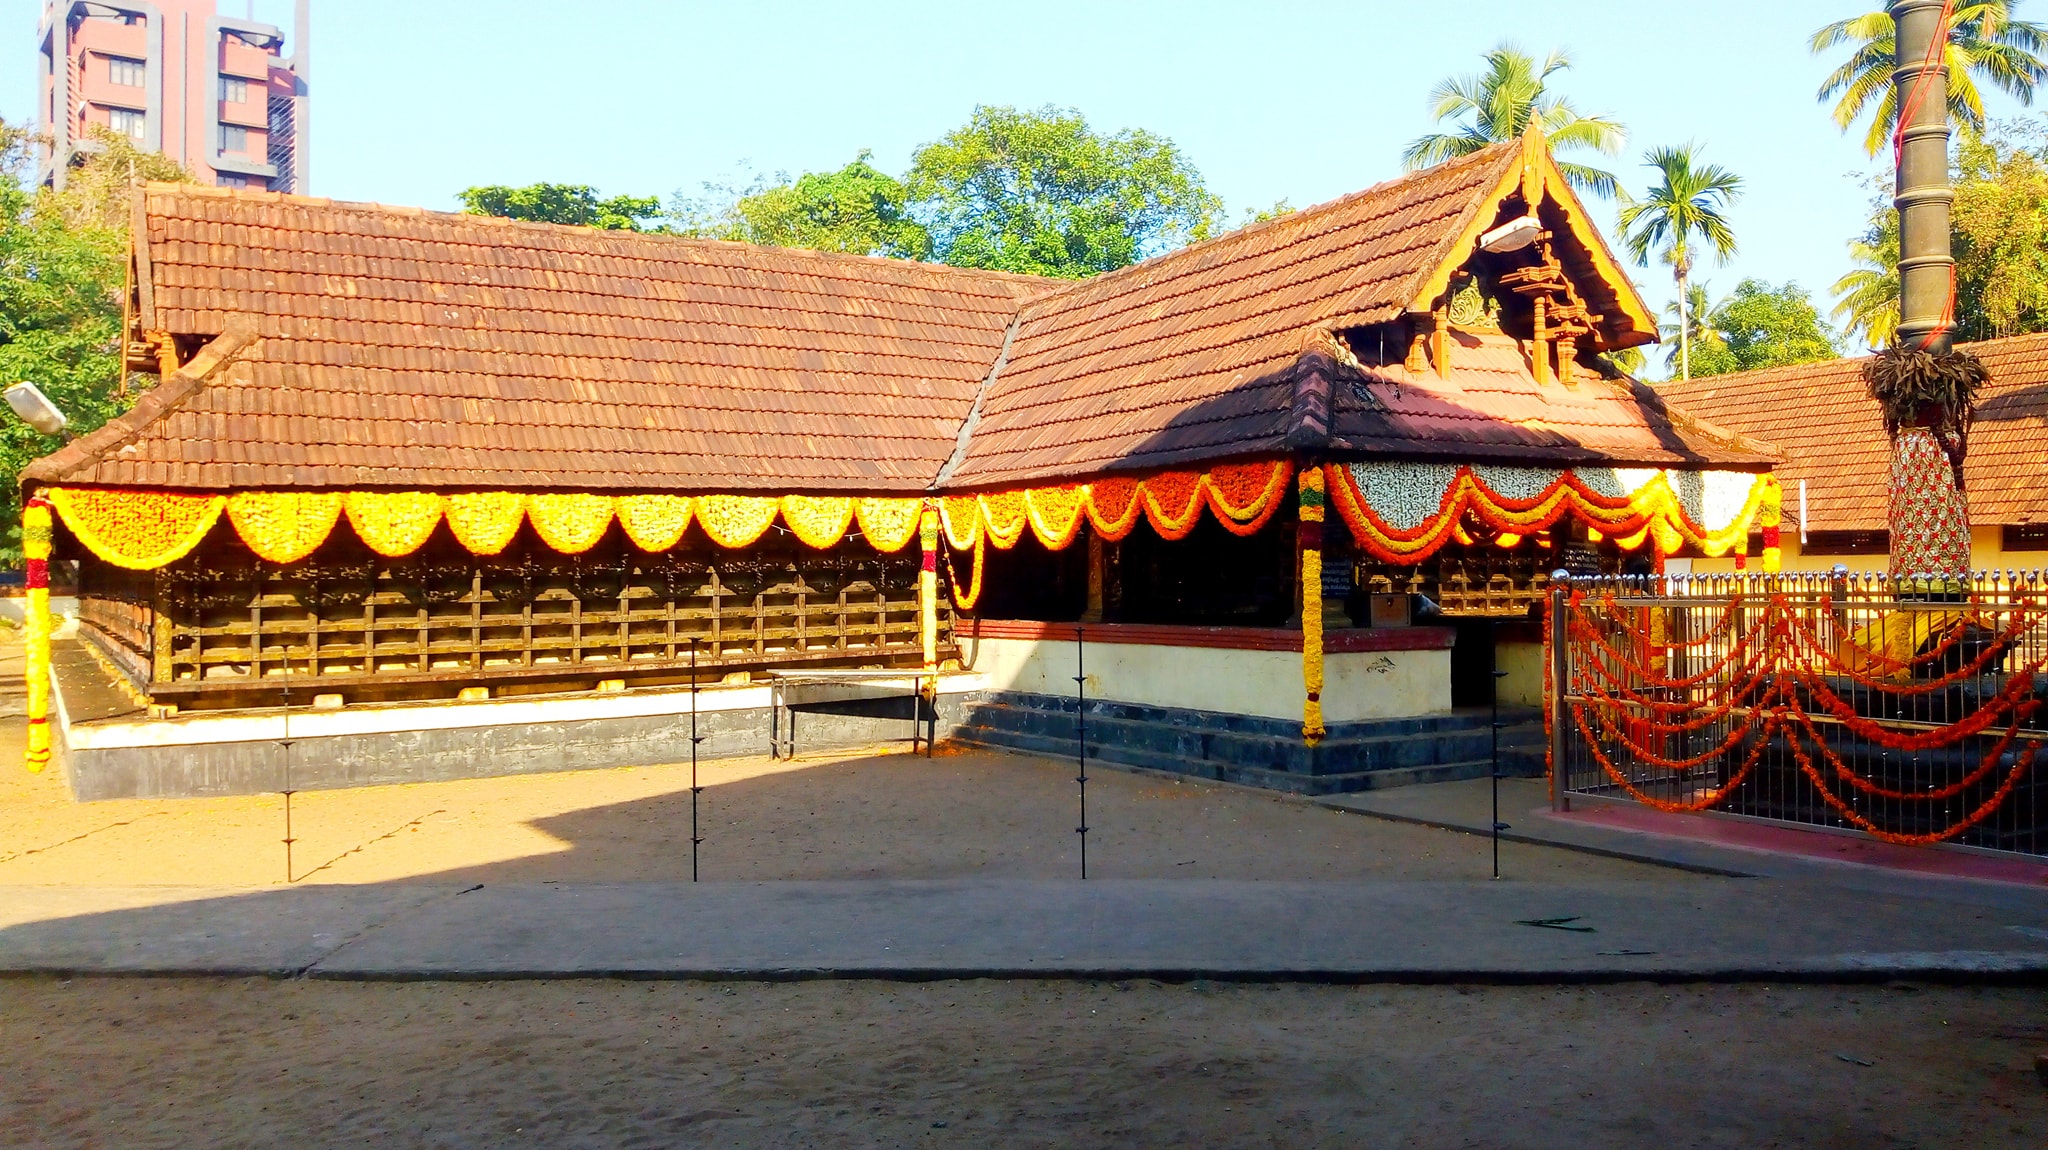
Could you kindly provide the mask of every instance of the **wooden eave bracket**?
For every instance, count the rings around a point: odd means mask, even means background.
[[[257,338],[253,319],[233,314],[226,319],[223,332],[201,348],[190,360],[164,377],[161,383],[138,399],[133,409],[31,464],[21,474],[22,483],[60,483],[72,478],[139,438],[148,427],[165,418],[199,392],[218,371],[240,356]]]

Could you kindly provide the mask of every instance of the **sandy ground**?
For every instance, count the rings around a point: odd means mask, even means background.
[[[1179,985],[1006,982],[739,984],[597,982],[430,984],[90,980],[0,985],[0,1144],[29,1146],[1044,1146],[1385,1146],[1509,1148],[2040,1147],[2048,1140],[2048,1094],[2030,1063],[2048,1044],[2048,1009],[2038,991],[1887,988],[1462,988]]]
[[[705,763],[700,779],[701,876],[707,880],[990,877],[1065,878],[1077,873],[1077,813],[1073,764],[945,748],[930,760],[895,751],[809,756],[791,764],[760,758]],[[689,878],[690,779],[686,765],[299,793],[292,799],[292,882],[367,883],[432,878],[497,882],[678,880]],[[1273,793],[1091,767],[1088,804],[1090,877],[1326,880],[1481,878],[1490,872],[1487,844],[1480,838],[1336,812]],[[35,777],[17,769],[21,726],[9,721],[0,735],[0,885],[161,885],[264,888],[285,882],[281,796],[75,803],[55,770]],[[1503,846],[1504,873],[1518,881],[1627,879],[1656,882],[1702,881],[1685,873],[1511,842]]]

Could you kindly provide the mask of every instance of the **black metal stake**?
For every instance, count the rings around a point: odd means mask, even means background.
[[[692,637],[691,644],[690,683],[691,717],[690,752],[691,756],[691,845],[692,883],[699,881],[699,844],[703,841],[699,834],[699,796],[702,790],[698,783],[698,747],[702,740],[698,730],[698,687],[697,668],[698,640]]]
[[[1077,751],[1079,770],[1078,776],[1080,825],[1076,828],[1080,838],[1080,874],[1083,881],[1087,879],[1087,856],[1086,849],[1088,828],[1086,798],[1085,687],[1084,640],[1083,629],[1077,624],[1076,633],[1077,674],[1075,680],[1077,687]]]
[[[1491,713],[1490,723],[1492,740],[1491,761],[1492,816],[1491,821],[1492,857],[1492,878],[1498,880],[1500,876],[1500,832],[1509,827],[1500,820],[1499,799],[1500,763],[1499,736],[1502,725],[1499,719],[1498,697],[1502,681],[1509,673],[1496,667],[1492,672]],[[1497,664],[1498,655],[1497,638],[1490,658]]]
[[[287,886],[293,883],[293,845],[295,841],[292,819],[291,752],[293,744],[288,730],[291,703],[289,635],[281,638],[282,654],[282,695],[281,738],[277,741],[281,749],[282,777],[281,793],[283,798],[285,874]],[[251,638],[255,657],[253,661],[257,674],[261,675],[262,639],[259,626],[253,632]],[[261,566],[257,570],[256,592],[259,602],[263,591]]]

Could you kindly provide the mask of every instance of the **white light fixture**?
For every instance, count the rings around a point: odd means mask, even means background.
[[[23,381],[7,388],[4,393],[6,401],[16,414],[37,431],[53,436],[61,434],[68,425],[68,418],[31,382]]]
[[[1480,240],[1480,247],[1487,252],[1500,253],[1522,249],[1536,241],[1542,231],[1542,223],[1535,216],[1524,216],[1511,221],[1483,234]]]

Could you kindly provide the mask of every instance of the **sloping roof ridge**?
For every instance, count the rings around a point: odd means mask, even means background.
[[[1470,154],[1397,176],[1330,200],[1227,231],[1219,235],[1160,254],[1134,264],[1074,281],[1050,281],[1055,285],[1047,292],[1024,299],[1025,306],[1041,306],[1087,289],[1133,277],[1143,272],[1156,271],[1170,262],[1196,259],[1225,245],[1245,242],[1247,238],[1286,228],[1302,229],[1362,200],[1384,195],[1402,186],[1478,165],[1510,155],[1519,158],[1522,142],[1518,139],[1491,144]]]
[[[1718,389],[1729,383],[1774,383],[1784,379],[1845,369],[1875,358],[1877,352],[1866,352],[1861,354],[1755,369],[1749,371],[1694,377],[1689,380],[1663,380],[1654,385],[1658,391],[1689,391],[1702,388]],[[1955,344],[1956,349],[1982,356],[2005,354],[2037,347],[2048,348],[2048,332],[2013,335]]]
[[[218,372],[242,358],[257,339],[254,326],[241,316],[231,316],[226,330],[202,347],[193,358],[138,398],[129,410],[25,467],[20,479],[55,483],[88,466],[103,461],[109,453],[137,440],[147,428],[170,417],[207,387]]]
[[[141,188],[148,194],[280,203],[306,207],[413,218],[443,219],[455,223],[529,231],[544,234],[574,234],[595,238],[641,240],[728,251],[765,253],[834,262],[933,272],[943,276],[964,276],[1055,290],[1067,286],[1069,281],[1023,273],[956,266],[935,262],[792,247],[782,247],[665,232],[652,232],[526,220],[460,211],[448,211],[370,201],[354,201],[248,189],[238,189],[164,181],[145,181]],[[1022,296],[1019,300],[1037,299],[1041,293]]]

